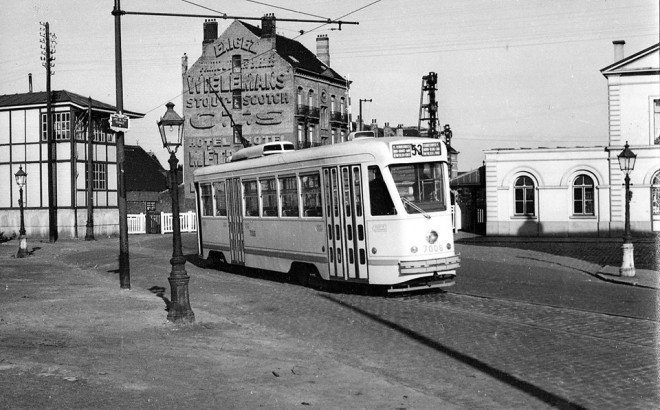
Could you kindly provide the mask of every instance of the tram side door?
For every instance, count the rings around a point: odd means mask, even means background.
[[[242,209],[242,190],[240,178],[232,178],[227,179],[228,205],[228,215],[229,235],[231,264],[244,265],[245,261],[244,254],[243,210]]]
[[[366,257],[365,224],[364,220],[361,170],[359,164],[351,166],[329,167],[323,169],[323,187],[326,210],[325,214],[327,231],[329,268],[331,278],[349,280],[368,280]]]

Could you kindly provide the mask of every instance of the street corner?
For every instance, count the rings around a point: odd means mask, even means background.
[[[636,269],[634,272],[634,276],[621,276],[620,267],[608,265],[602,267],[595,275],[596,277],[609,282],[656,289],[660,289],[660,272],[652,270],[642,269]]]

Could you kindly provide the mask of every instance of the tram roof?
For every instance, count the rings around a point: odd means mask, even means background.
[[[445,145],[442,141],[423,137],[383,137],[381,138],[360,138],[342,143],[321,146],[292,151],[235,162],[231,162],[199,168],[194,171],[195,178],[222,172],[234,172],[244,170],[281,165],[285,163],[290,164],[312,161],[326,161],[339,158],[346,158],[348,162],[359,160],[360,155],[364,161],[366,155],[371,159],[379,157],[389,160],[393,159],[390,148],[392,144],[402,143],[411,144],[435,141],[442,142],[441,147]],[[446,158],[446,145],[440,154]]]

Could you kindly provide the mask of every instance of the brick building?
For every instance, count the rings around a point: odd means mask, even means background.
[[[243,139],[252,145],[272,141],[289,141],[301,148],[344,141],[349,132],[348,99],[349,82],[330,67],[329,40],[327,36],[317,36],[317,55],[296,41],[276,34],[276,20],[273,14],[262,17],[261,28],[236,20],[218,37],[218,23],[212,19],[203,23],[204,37],[201,57],[189,68],[187,56],[182,57],[183,103],[183,115],[186,120],[184,135],[184,176],[186,196],[192,197],[192,172],[195,168],[226,162],[234,152],[243,147],[240,137],[234,135],[232,122],[241,126]]]

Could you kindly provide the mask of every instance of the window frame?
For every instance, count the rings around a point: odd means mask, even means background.
[[[321,185],[321,176],[320,172],[315,172],[311,173],[304,173],[299,176],[300,182],[300,203],[302,210],[302,216],[306,218],[318,218],[323,217],[323,203]],[[317,182],[315,186],[309,186],[304,182],[306,178],[315,178]],[[307,206],[312,202],[317,202],[317,206]],[[314,195],[314,201],[309,201],[305,198],[309,198]]]
[[[300,209],[300,190],[297,175],[277,175],[277,181],[279,210],[281,217],[286,218],[299,218],[301,214]],[[285,196],[295,198],[295,207],[288,207],[285,209]],[[293,181],[295,188],[285,188],[284,180]],[[295,214],[289,214],[289,211],[295,209]]]
[[[258,217],[260,208],[259,199],[259,185],[257,179],[250,179],[241,181],[242,196],[243,206],[243,213],[244,217]],[[247,186],[254,184],[254,191],[248,191]],[[254,207],[251,206],[254,204]]]
[[[212,186],[214,209],[214,216],[221,217],[228,217],[227,191],[227,185],[225,180],[216,181],[212,182]],[[222,201],[219,201],[218,194],[218,189],[215,187],[221,185],[223,186],[222,195]],[[224,214],[222,214],[222,210],[217,206],[221,203],[224,203]]]
[[[200,198],[201,204],[200,209],[202,213],[202,216],[214,216],[213,192],[213,188],[212,183],[200,183]],[[208,192],[205,190],[208,189]]]
[[[537,195],[536,188],[537,186],[535,181],[530,175],[520,175],[515,178],[513,185],[513,206],[514,204],[513,215],[516,217],[524,217],[528,218],[532,217],[536,217]],[[530,181],[531,185],[523,184],[525,185],[518,185],[518,181],[522,180],[526,183],[525,179]],[[522,212],[518,212],[518,203],[521,203],[523,207]],[[522,198],[518,200],[518,191],[522,192]],[[532,210],[529,213],[528,206],[530,201]],[[528,192],[531,192],[531,201],[528,197]]]
[[[267,218],[274,218],[278,217],[278,182],[276,177],[269,177],[259,178],[258,188],[259,190],[259,216]],[[270,200],[271,206],[269,206],[267,211],[265,204],[266,204],[266,195]],[[264,190],[264,184],[270,189]]]
[[[580,174],[573,178],[572,191],[572,215],[579,217],[595,217],[595,186],[594,179],[590,176],[586,174]],[[589,201],[591,204],[591,212],[587,211]],[[587,199],[587,195],[590,190],[591,200]],[[575,198],[578,191],[580,198]],[[579,203],[580,209],[579,211],[576,207]],[[581,179],[580,183],[578,185],[578,179]],[[585,180],[588,179],[589,183]]]

